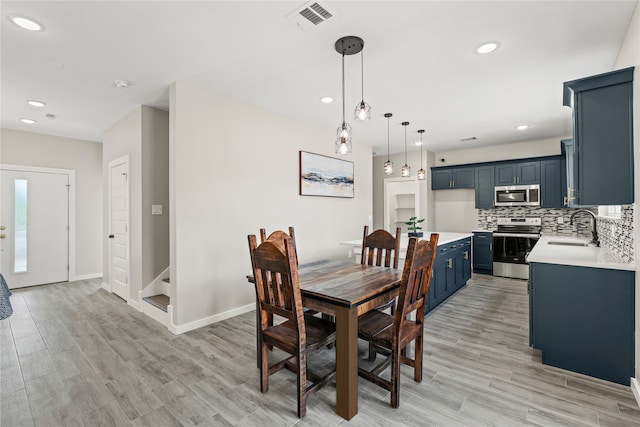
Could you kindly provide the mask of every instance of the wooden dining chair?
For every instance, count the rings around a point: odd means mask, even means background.
[[[391,392],[391,407],[399,407],[400,367],[401,362],[414,368],[414,381],[422,382],[423,339],[424,327],[423,323],[424,315],[424,308],[436,253],[438,234],[432,233],[429,241],[410,238],[402,276],[397,305],[395,313],[391,315],[378,310],[372,310],[359,317],[359,325],[358,336],[374,345],[374,348],[387,356],[383,361],[370,370],[358,368],[358,375]],[[406,347],[415,340],[415,350],[413,359],[407,356]],[[390,381],[378,375],[391,365],[391,375]],[[409,315],[415,312],[415,320],[411,320]]]
[[[360,264],[365,265],[372,265],[389,267],[397,269],[399,262],[399,256],[401,228],[397,226],[395,237],[390,233],[383,229],[378,229],[369,234],[369,227],[365,225],[364,228],[361,258]],[[393,315],[395,308],[396,302],[395,298],[393,300],[376,308],[382,311],[389,309]],[[369,345],[369,360],[374,362],[376,353],[373,344]]]
[[[361,261],[361,265],[371,265],[382,266],[384,261],[384,267],[398,268],[398,258],[400,246],[400,242],[401,228],[397,227],[395,237],[390,233],[385,230],[381,229],[376,230],[369,234],[369,227],[365,225],[364,228],[362,248]]]
[[[263,393],[269,390],[269,375],[286,368],[297,374],[298,416],[303,418],[306,413],[306,403],[308,396],[326,384],[335,374],[335,368],[321,377],[307,369],[307,356],[312,351],[335,341],[335,325],[320,318],[304,315],[300,290],[293,239],[288,237],[282,241],[282,245],[276,240],[266,240],[257,247],[256,235],[249,235],[248,239],[258,300],[260,345],[260,388]],[[292,356],[269,365],[269,345],[278,348]],[[275,325],[269,324],[269,315],[277,315],[284,318],[285,322]]]
[[[298,263],[297,249],[294,226],[287,227],[289,231],[288,235],[285,231],[280,230],[276,230],[267,236],[265,227],[260,229],[260,239],[261,243],[267,240],[273,240],[282,241],[288,237],[292,238],[294,246],[294,250],[296,257],[296,265],[300,264]]]

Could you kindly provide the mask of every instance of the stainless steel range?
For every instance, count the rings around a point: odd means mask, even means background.
[[[493,271],[494,275],[499,276],[523,279],[528,279],[528,265],[525,258],[540,238],[541,228],[541,218],[499,218],[497,221],[498,225],[497,230],[493,233],[494,247]]]

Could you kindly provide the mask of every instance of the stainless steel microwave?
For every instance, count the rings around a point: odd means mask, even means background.
[[[540,206],[541,202],[540,185],[525,185],[503,186],[499,186],[495,187],[495,191],[494,198],[496,207],[505,206]]]

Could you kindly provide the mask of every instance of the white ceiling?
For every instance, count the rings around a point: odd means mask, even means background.
[[[312,29],[303,29],[285,17],[305,2],[289,1],[183,1],[163,2],[141,1],[1,1],[1,127],[101,142],[102,133],[140,104],[169,109],[169,85],[175,81],[191,82],[225,97],[234,98],[329,131],[331,138],[341,121],[341,58],[334,48],[335,40],[348,34],[364,38],[364,99],[373,106],[371,122],[354,122],[352,110],[360,100],[360,55],[346,57],[346,118],[353,128],[353,143],[372,145],[374,153],[387,154],[386,112],[391,112],[391,153],[404,151],[404,131],[399,122],[408,121],[409,150],[423,127],[428,150],[440,151],[566,136],[571,134],[570,110],[562,105],[562,82],[612,70],[637,1],[319,1],[335,16]],[[45,25],[44,32],[27,32],[12,24],[7,17],[12,14],[26,15]],[[476,54],[473,49],[485,41],[499,41],[499,50],[487,55]],[[26,104],[27,98],[45,101],[48,107],[39,109]],[[117,89],[113,83],[117,78],[133,82],[128,89]],[[38,120],[33,126],[20,123],[20,116]],[[333,104],[320,104],[320,96],[333,96]],[[520,123],[532,126],[526,131],[514,130]],[[476,142],[459,142],[461,138],[476,136]]]

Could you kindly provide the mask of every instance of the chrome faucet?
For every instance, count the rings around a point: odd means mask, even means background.
[[[590,243],[594,243],[598,248],[600,245],[600,243],[597,232],[597,219],[596,215],[592,212],[588,210],[584,209],[579,209],[571,215],[570,220],[570,225],[573,225],[575,215],[582,213],[588,213],[592,218],[592,239]]]

